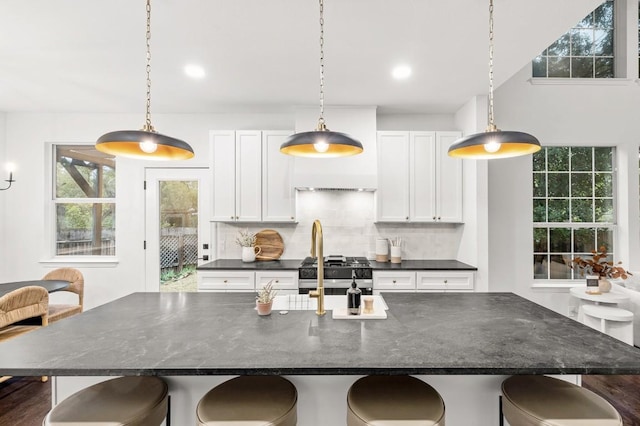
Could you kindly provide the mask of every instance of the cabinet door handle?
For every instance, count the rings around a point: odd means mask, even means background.
[[[234,216],[229,217],[232,219],[234,219]]]
[[[226,283],[229,281],[225,279],[223,282]]]
[[[438,217],[438,220],[441,220],[441,217]]]
[[[275,283],[279,283],[279,280],[275,280]]]
[[[406,220],[409,220],[409,217],[407,215]]]
[[[395,284],[396,282],[396,280],[391,281]]]
[[[433,216],[433,220],[436,220],[436,216]]]
[[[444,282],[446,285],[448,282],[448,280],[445,279]]]
[[[292,215],[291,218],[291,220],[294,220],[295,219]]]

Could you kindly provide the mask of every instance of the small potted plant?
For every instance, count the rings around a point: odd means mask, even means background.
[[[578,267],[581,271],[581,275],[588,274],[598,276],[598,290],[603,293],[611,291],[611,282],[607,279],[626,279],[631,273],[620,266],[621,262],[614,265],[613,261],[606,261],[608,254],[605,246],[601,246],[598,251],[592,250],[592,259],[584,259],[580,257],[573,259],[571,267]]]
[[[256,235],[252,233],[250,233],[248,229],[240,230],[236,239],[236,243],[241,246],[242,250],[242,262],[254,262],[257,254],[260,254],[261,250],[260,247],[255,247]]]
[[[256,306],[258,315],[270,315],[272,307],[273,300],[277,293],[277,290],[273,289],[273,281],[271,280],[260,289],[256,297]]]

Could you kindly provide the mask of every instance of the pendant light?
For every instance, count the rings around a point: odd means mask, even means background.
[[[479,159],[486,159],[505,158],[531,154],[541,149],[539,141],[533,135],[517,131],[503,131],[497,128],[494,122],[493,63],[493,0],[489,1],[489,101],[488,126],[485,132],[470,135],[460,139],[450,146],[447,154],[452,157]]]
[[[194,157],[194,151],[189,144],[181,140],[158,133],[151,124],[150,108],[151,96],[151,81],[150,77],[151,65],[150,41],[151,37],[151,9],[150,0],[146,1],[146,81],[147,85],[146,98],[146,121],[141,130],[125,130],[109,132],[101,136],[95,144],[97,150],[108,154],[133,158],[156,160],[184,160]]]
[[[327,129],[324,118],[324,22],[323,11],[324,7],[323,0],[319,0],[320,12],[320,115],[316,130],[307,132],[297,133],[291,136],[281,145],[280,150],[282,153],[294,156],[324,158],[349,156],[359,154],[363,152],[363,146],[359,141],[355,140],[343,133],[331,131]]]

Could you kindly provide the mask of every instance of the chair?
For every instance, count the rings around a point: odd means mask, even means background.
[[[69,426],[73,425],[100,426],[160,426],[167,416],[169,403],[168,386],[163,380],[157,377],[143,376],[127,376],[104,381],[80,390],[62,401],[49,412],[43,421],[42,426]]]
[[[624,426],[621,417],[614,407],[604,399],[589,390],[562,380],[545,376],[513,376],[503,381],[502,388],[502,413],[511,426]]]
[[[240,376],[225,382],[211,389],[199,402],[196,409],[197,426],[227,426],[231,424],[261,426],[295,426],[297,422],[297,390],[291,382],[279,376]]]
[[[349,389],[347,397],[347,426],[397,426],[410,425],[445,426],[445,408],[444,401],[436,390],[426,383],[412,376],[367,376],[357,380]]]
[[[0,297],[0,342],[8,340],[48,324],[48,291],[42,287],[36,286],[28,286],[10,292]],[[21,321],[36,317],[41,317],[41,325],[24,325],[16,324]],[[12,376],[0,376],[0,383],[7,380]],[[42,381],[48,380],[43,376]]]
[[[81,272],[74,268],[59,268],[47,273],[43,278],[43,280],[61,280],[70,282],[69,286],[61,291],[66,291],[74,293],[78,295],[79,302],[77,305],[63,304],[50,304],[48,313],[49,317],[49,322],[54,322],[82,312],[83,310],[84,282],[84,278]]]

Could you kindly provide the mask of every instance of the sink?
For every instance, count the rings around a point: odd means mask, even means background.
[[[342,315],[342,311],[346,313],[347,303],[347,299],[346,295],[325,295],[325,311],[333,311],[333,319],[366,319],[364,318],[378,319],[386,318],[386,310],[389,309],[381,295],[367,296],[362,297],[372,297],[374,300],[374,313],[378,315]],[[317,310],[317,299],[308,297],[308,294],[296,294],[292,295],[277,295],[274,299],[272,307],[273,311],[313,310]]]

